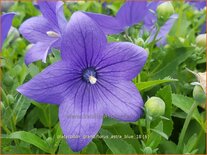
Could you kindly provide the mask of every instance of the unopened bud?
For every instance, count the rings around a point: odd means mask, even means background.
[[[149,98],[145,104],[146,112],[147,112],[149,116],[156,117],[158,117],[164,115],[165,111],[165,104],[163,100],[161,98],[157,97],[151,97],[150,100]]]
[[[196,42],[197,46],[201,47],[206,48],[206,34],[201,34],[196,37]]]
[[[206,95],[203,89],[200,85],[195,85],[194,89],[193,90],[193,96],[196,101],[201,104],[205,103],[206,99]]]
[[[169,1],[165,2],[164,2],[160,4],[157,8],[157,14],[159,19],[167,20],[174,12],[174,8],[171,2]]]

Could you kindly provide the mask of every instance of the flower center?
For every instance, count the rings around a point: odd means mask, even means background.
[[[58,38],[59,36],[59,34],[53,31],[48,31],[46,32],[49,37]]]
[[[95,74],[97,74],[95,69],[93,68],[88,68],[83,71],[83,75],[82,76],[85,81],[91,84],[96,84],[97,80],[97,75]]]

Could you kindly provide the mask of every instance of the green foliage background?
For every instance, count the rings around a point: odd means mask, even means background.
[[[205,72],[206,68],[206,49],[197,46],[195,42],[196,36],[200,33],[202,24],[206,21],[206,10],[199,11],[185,3],[180,1],[175,1],[173,4],[175,11],[179,16],[179,18],[169,34],[167,38],[168,42],[166,46],[159,48],[155,46],[155,41],[149,44],[145,42],[149,34],[146,33],[143,38],[139,38],[139,25],[136,25],[120,35],[113,35],[108,37],[108,41],[131,41],[149,51],[149,58],[143,70],[139,76],[134,79],[134,83],[140,91],[145,102],[149,97],[156,96],[164,100],[166,107],[164,116],[156,118],[150,118],[145,114],[138,121],[131,123],[122,122],[108,118],[104,118],[102,127],[98,135],[88,146],[78,153],[85,154],[114,154],[159,153],[163,154],[178,153],[204,154],[206,151],[206,142],[205,138],[206,130],[206,114],[205,105],[199,105],[194,111],[189,125],[185,134],[183,143],[178,145],[180,135],[185,120],[194,102],[192,95],[194,86],[189,83],[197,81],[196,77],[185,68],[199,72]],[[1,68],[3,73],[2,80],[2,98],[1,109],[2,113],[1,120],[2,137],[1,154],[43,154],[41,153],[73,154],[62,135],[58,120],[58,107],[53,105],[37,103],[19,94],[16,90],[17,87],[29,80],[50,64],[60,59],[59,51],[55,51],[49,55],[46,65],[40,61],[32,64],[27,67],[24,63],[24,55],[30,45],[19,33],[18,29],[22,22],[29,18],[40,14],[31,2],[15,2],[12,6],[8,8],[8,12],[17,12],[13,22],[14,28],[8,37],[4,45],[2,53]],[[104,8],[100,2],[92,1],[90,2],[66,2],[65,6],[65,14],[68,20],[73,12],[79,10],[108,14],[115,15],[118,10],[123,3],[122,1],[110,3]],[[126,135],[134,137],[117,138]],[[105,138],[111,136],[116,138]],[[146,125],[150,122],[150,126]],[[147,138],[142,136],[147,135]]]

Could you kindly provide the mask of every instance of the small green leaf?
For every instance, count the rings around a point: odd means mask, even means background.
[[[135,84],[137,87],[139,91],[143,91],[143,90],[151,88],[164,83],[171,82],[175,82],[178,80],[176,79],[172,79],[168,77],[169,78],[166,78],[162,80],[156,80],[145,82],[135,83]]]
[[[156,96],[162,98],[162,99],[165,103],[166,107],[165,105],[165,113],[163,117],[162,115],[162,118],[166,118],[168,119],[163,119],[163,129],[164,133],[165,133],[169,136],[171,135],[173,128],[173,122],[171,118],[172,108],[172,93],[171,86],[169,85],[167,86],[166,86],[160,89],[156,94]]]
[[[156,149],[159,144],[160,144],[161,140],[161,138],[162,136],[156,132],[151,132],[148,139],[147,140],[145,144],[147,146],[151,147],[152,149]],[[160,131],[158,132],[163,132],[163,123],[161,120],[154,129],[155,130]]]
[[[104,136],[108,136],[108,137],[103,139],[106,144],[110,149],[113,153],[114,154],[136,154],[136,150],[132,147],[133,146],[127,143],[127,142],[120,138],[112,138],[113,134],[110,132],[106,130],[102,129],[101,128],[100,134]]]
[[[48,153],[52,152],[51,151],[47,143],[39,137],[36,135],[29,132],[21,131],[16,131],[18,132],[14,132],[9,135],[2,135],[2,138],[17,139],[18,139],[33,145]]]
[[[158,72],[155,73],[155,75],[153,75],[153,79],[160,79],[165,77],[168,76],[172,75],[172,73],[174,73],[179,65],[189,57],[192,55],[192,50],[193,52],[192,48],[175,48],[177,49],[173,49],[173,51],[168,51],[167,57],[164,60],[162,65],[162,69],[161,67]]]
[[[81,151],[81,153],[86,154],[88,153],[93,154],[100,154],[96,145],[94,142],[90,142],[88,146]]]
[[[152,129],[150,130],[158,134],[167,140],[168,140],[168,136],[162,131],[156,130],[157,129]]]
[[[27,111],[31,104],[30,100],[23,96],[19,94],[18,94],[15,100],[17,101],[14,103],[14,107],[12,113],[11,112],[11,117],[13,117],[15,121],[15,123],[19,122],[25,115]]]
[[[101,125],[106,126],[111,126],[122,123],[126,123],[124,122],[122,122],[108,117],[104,117],[103,124]]]
[[[79,152],[73,152],[70,148],[65,139],[62,139],[62,140],[59,146],[58,154],[79,154]]]
[[[177,94],[173,94],[172,97],[172,101],[173,105],[184,111],[184,112],[188,114],[190,109],[194,102],[194,100],[193,99],[186,96],[181,95]],[[196,109],[193,114],[193,118],[199,123],[204,130],[205,130],[205,126],[202,122],[202,118],[197,109]]]
[[[58,107],[56,105],[44,104],[37,104],[38,106],[39,109],[40,107],[38,114],[39,114],[39,118],[42,124],[47,127],[51,127],[50,128],[57,123],[58,117]]]

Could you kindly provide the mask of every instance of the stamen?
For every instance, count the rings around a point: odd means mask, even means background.
[[[97,81],[97,80],[94,76],[90,75],[92,76],[89,76],[89,81],[91,84],[95,84]]]
[[[58,38],[59,36],[59,34],[53,31],[48,31],[46,32],[49,37]]]

